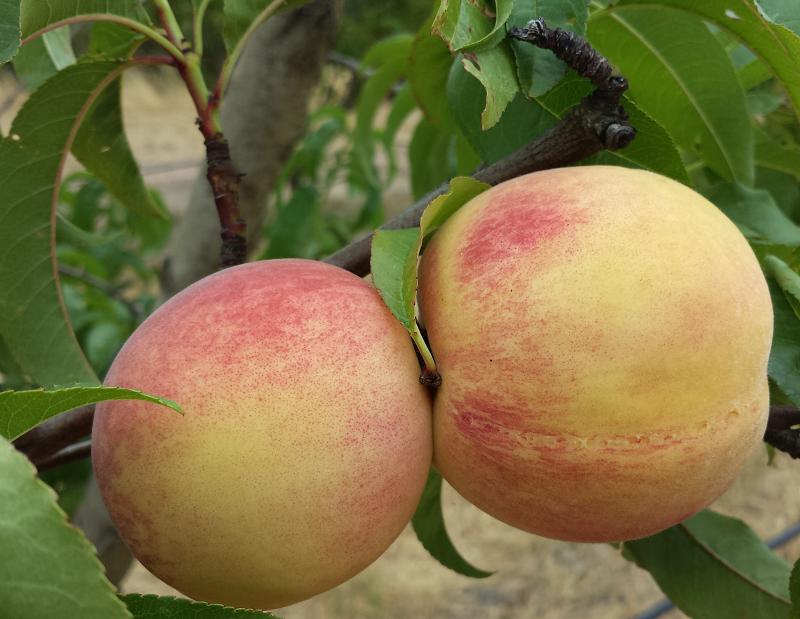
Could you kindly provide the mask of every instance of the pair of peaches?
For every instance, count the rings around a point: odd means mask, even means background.
[[[175,399],[185,410],[183,417],[136,400],[99,404],[93,431],[93,462],[105,502],[125,542],[152,573],[191,597],[236,606],[267,609],[288,605],[340,584],[370,564],[390,545],[414,514],[432,463],[462,496],[496,518],[532,533],[570,541],[623,541],[656,533],[701,510],[726,489],[763,433],[768,407],[766,368],[772,333],[771,299],[757,260],[737,228],[709,202],[685,186],[655,174],[613,167],[588,166],[535,173],[498,185],[468,202],[437,231],[421,258],[417,301],[443,383],[434,395],[419,383],[420,368],[410,338],[370,284],[343,270],[315,261],[279,260],[250,263],[209,276],[168,301],[139,327],[116,358],[105,382]]]

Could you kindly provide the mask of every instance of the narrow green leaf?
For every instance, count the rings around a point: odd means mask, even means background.
[[[676,8],[710,21],[721,28],[733,34],[769,65],[772,71],[785,87],[794,106],[796,113],[800,116],[800,72],[798,72],[796,59],[800,57],[800,37],[787,28],[773,23],[759,8],[753,0],[620,0],[619,6],[650,6],[657,9],[666,6]]]
[[[134,52],[146,39],[143,35],[118,24],[109,22],[96,22],[92,24],[92,28],[89,46],[86,56],[95,59],[120,60],[129,58]]]
[[[437,186],[452,177],[454,172],[450,155],[454,136],[449,129],[440,127],[430,122],[427,118],[422,117],[416,126],[409,145],[408,154],[410,170],[412,194],[416,200]]]
[[[792,604],[791,615],[791,619],[800,619],[800,559],[794,565],[790,577],[790,589]]]
[[[422,497],[412,520],[412,525],[417,536],[425,549],[439,562],[444,566],[462,575],[474,578],[485,578],[494,574],[473,566],[463,558],[453,544],[447,532],[441,505],[442,476],[436,471],[431,469]]]
[[[0,0],[0,65],[8,61],[14,56],[18,49],[20,42],[21,35],[20,18],[20,0]]]
[[[508,155],[543,133],[555,123],[555,117],[537,103],[526,98],[521,93],[517,93],[495,126],[485,131],[481,128],[481,118],[485,95],[480,83],[464,69],[462,62],[456,61],[452,65],[447,85],[447,100],[458,125],[466,138],[485,163],[492,163]]]
[[[800,322],[781,289],[774,281],[768,279],[774,314],[774,333],[768,368],[769,377],[795,405],[800,405],[800,348]]]
[[[733,183],[721,183],[712,187],[706,193],[706,197],[725,213],[742,231],[746,236],[778,245],[800,246],[800,227],[789,219],[778,206],[768,191],[761,189],[754,189]]]
[[[472,178],[462,176],[454,178],[450,181],[448,191],[431,201],[423,213],[420,223],[422,239],[427,240],[443,225],[448,218],[464,205],[478,195],[489,189],[490,185]]]
[[[505,24],[512,12],[513,4],[512,0],[497,0],[491,5],[483,0],[443,0],[433,21],[432,32],[444,39],[451,51],[477,51],[491,48],[505,37]]]
[[[76,59],[72,48],[70,28],[66,26],[51,31],[23,46],[19,51],[14,60],[14,70],[29,91],[34,91],[43,83],[62,69],[75,63]]]
[[[0,555],[0,605],[4,617],[31,619],[52,619],[56,617],[88,619],[123,619],[131,616],[104,575],[102,565],[95,556],[93,548],[80,531],[67,523],[64,512],[57,506],[53,491],[37,479],[33,466],[4,439],[0,438],[0,547],[4,550]]]
[[[785,561],[773,553],[743,521],[739,521],[707,510],[655,536],[624,543],[624,555],[650,573],[659,586],[680,610],[695,619],[730,619],[734,617],[766,619],[789,619],[789,566]]]
[[[800,180],[800,148],[795,144],[782,144],[768,134],[762,128],[757,128],[755,132],[756,138],[756,165],[789,174]]]
[[[588,3],[584,0],[517,0],[514,4],[514,10],[508,22],[509,26],[523,27],[532,19],[540,17],[544,18],[549,27],[563,29],[584,36],[588,17]],[[512,40],[511,45],[516,59],[517,71],[522,92],[531,97],[540,96],[557,84],[565,72],[566,65],[551,52],[522,41]]]
[[[46,390],[42,389],[23,391],[0,391],[0,436],[13,440],[51,417],[87,404],[110,400],[140,400],[155,403],[181,412],[180,406],[171,400],[146,394],[136,390],[116,387],[88,387],[78,386]]]
[[[764,259],[764,264],[769,272],[775,279],[778,284],[785,294],[786,300],[792,308],[798,319],[800,319],[800,276],[785,262],[779,258],[773,255],[767,255]]]
[[[147,188],[131,149],[124,130],[121,106],[121,77],[105,88],[103,92],[99,95],[84,119],[72,145],[72,152],[85,167],[104,184],[112,195],[131,211],[140,215],[168,220],[168,215],[160,204],[154,200]]]
[[[351,165],[357,168],[357,176],[364,179],[373,188],[379,187],[378,171],[374,161],[374,135],[375,117],[381,105],[385,100],[393,86],[405,73],[413,39],[411,35],[398,35],[379,42],[366,53],[364,63],[377,69],[362,86],[356,108],[356,124],[353,136],[353,153]]]
[[[274,0],[224,0],[223,8],[224,18],[223,37],[228,53],[233,51],[252,23],[264,9],[268,7]],[[311,0],[284,0],[280,9],[284,10],[294,8],[306,3]]]
[[[487,130],[496,124],[507,107],[519,91],[515,73],[512,53],[506,43],[490,49],[466,54],[462,59],[463,67],[482,84],[485,90],[485,105],[481,115],[481,130]]]
[[[684,12],[661,6],[621,4],[593,14],[589,21],[589,39],[630,81],[629,97],[646,113],[662,125],[679,144],[688,149],[698,149],[701,156],[718,173],[727,179],[752,184],[754,176],[753,150],[754,143],[743,91],[727,53],[702,21]]]
[[[268,246],[264,255],[265,259],[295,257],[312,258],[303,251],[312,235],[315,221],[319,214],[317,190],[312,186],[304,185],[294,190],[288,202],[278,207],[276,217],[267,229]]]
[[[446,89],[448,77],[453,62],[453,58],[447,46],[442,39],[431,34],[429,24],[425,24],[415,36],[410,52],[408,67],[408,77],[414,97],[427,117],[432,123],[440,125],[450,125],[453,121],[447,99],[441,95]]]
[[[792,31],[796,34],[800,35],[800,4],[795,0],[757,0],[757,4],[769,18],[772,22],[784,26]]]
[[[21,21],[23,38],[27,37],[50,25],[66,19],[82,15],[107,13],[125,17],[149,24],[149,18],[142,5],[141,0],[46,0],[21,0]]]
[[[9,138],[0,141],[0,186],[4,187],[0,201],[0,303],[0,333],[22,369],[41,385],[76,383],[96,384],[98,380],[81,351],[70,327],[58,286],[54,248],[53,213],[57,199],[61,171],[77,122],[103,87],[115,78],[125,66],[115,62],[87,62],[74,65],[58,73],[39,88],[25,104],[12,125]]]
[[[210,604],[171,597],[151,595],[129,594],[120,597],[135,619],[279,619],[276,615],[262,611],[232,608],[216,604]]]
[[[417,277],[417,260],[421,243],[420,228],[415,228],[395,230],[377,230],[373,237],[370,263],[373,282],[386,304],[398,320],[409,330],[413,329],[415,324],[415,304]]]

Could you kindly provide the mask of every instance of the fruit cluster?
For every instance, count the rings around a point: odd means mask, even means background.
[[[466,499],[496,518],[533,533],[570,541],[621,541],[653,534],[701,510],[726,489],[763,433],[768,406],[766,367],[773,329],[769,292],[755,257],[737,228],[709,202],[683,185],[651,173],[613,167],[591,166],[534,173],[492,188],[459,209],[435,235],[423,254],[419,275],[419,307],[443,383],[432,395],[418,381],[420,369],[409,337],[370,284],[340,269],[307,260],[274,260],[233,267],[199,281],[161,307],[134,333],[114,362],[105,382],[172,398],[185,408],[181,417],[136,400],[99,404],[93,432],[93,461],[105,502],[124,540],[149,570],[190,597],[237,606],[269,609],[297,602],[342,583],[379,557],[411,519],[432,463]]]

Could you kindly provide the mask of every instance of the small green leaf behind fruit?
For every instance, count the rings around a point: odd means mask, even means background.
[[[226,607],[218,604],[210,604],[171,597],[151,595],[128,594],[120,597],[135,619],[279,619],[276,615],[256,610],[250,610]]]
[[[171,400],[146,394],[135,390],[116,387],[93,387],[77,386],[59,389],[16,391],[0,391],[0,436],[12,440],[18,437],[47,419],[66,411],[88,404],[111,400],[142,400],[168,407],[180,413],[181,407]]]
[[[761,619],[788,619],[790,606],[789,597],[789,565],[770,550],[744,522],[707,510],[652,537],[623,543],[624,556],[649,572],[665,594],[687,615],[696,619],[730,619],[734,617],[749,617]]]
[[[64,513],[57,505],[53,491],[36,478],[36,472],[30,462],[4,439],[0,438],[0,559],[0,605],[3,617],[18,617],[28,619],[51,619],[57,617],[79,617],[83,619],[123,619],[131,616],[107,579],[91,545],[80,531],[68,524]]]
[[[474,578],[485,578],[490,576],[494,573],[476,568],[463,558],[453,544],[447,532],[444,520],[441,503],[442,476],[436,471],[431,469],[422,498],[412,520],[412,525],[417,536],[425,549],[439,562],[446,567],[462,575]]]
[[[424,241],[444,223],[447,218],[472,198],[489,188],[486,184],[467,177],[457,177],[451,180],[448,192],[432,200],[422,215],[420,227],[397,230],[379,230],[373,235],[371,258],[371,269],[373,282],[387,306],[408,331],[423,358],[427,372],[436,372],[435,363],[417,323],[415,311],[416,303],[418,257]]]
[[[790,577],[790,592],[792,605],[790,619],[800,619],[800,559],[794,565]]]

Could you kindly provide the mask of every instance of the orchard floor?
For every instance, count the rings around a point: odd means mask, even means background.
[[[585,545],[557,542],[529,535],[497,522],[466,503],[454,491],[445,488],[445,511],[449,530],[458,548],[476,566],[497,572],[487,580],[472,580],[456,575],[431,559],[408,527],[392,547],[366,571],[336,589],[276,614],[287,619],[465,619],[630,619],[663,597],[648,574],[621,558],[618,551],[607,545]],[[203,144],[194,124],[191,102],[176,82],[161,74],[155,82],[152,73],[135,72],[125,76],[125,120],[130,141],[148,182],[159,189],[173,212],[181,214],[203,158]],[[779,455],[771,468],[766,466],[765,450],[756,450],[740,479],[714,506],[718,511],[745,519],[762,538],[772,537],[800,520],[800,463]],[[122,582],[123,592],[177,594],[136,563]],[[10,98],[11,84],[0,75],[0,126],[5,134],[23,95]],[[392,211],[410,204],[408,187],[398,182],[386,193]],[[789,561],[800,557],[800,539],[779,551]],[[674,610],[663,616],[673,619],[684,615]]]

